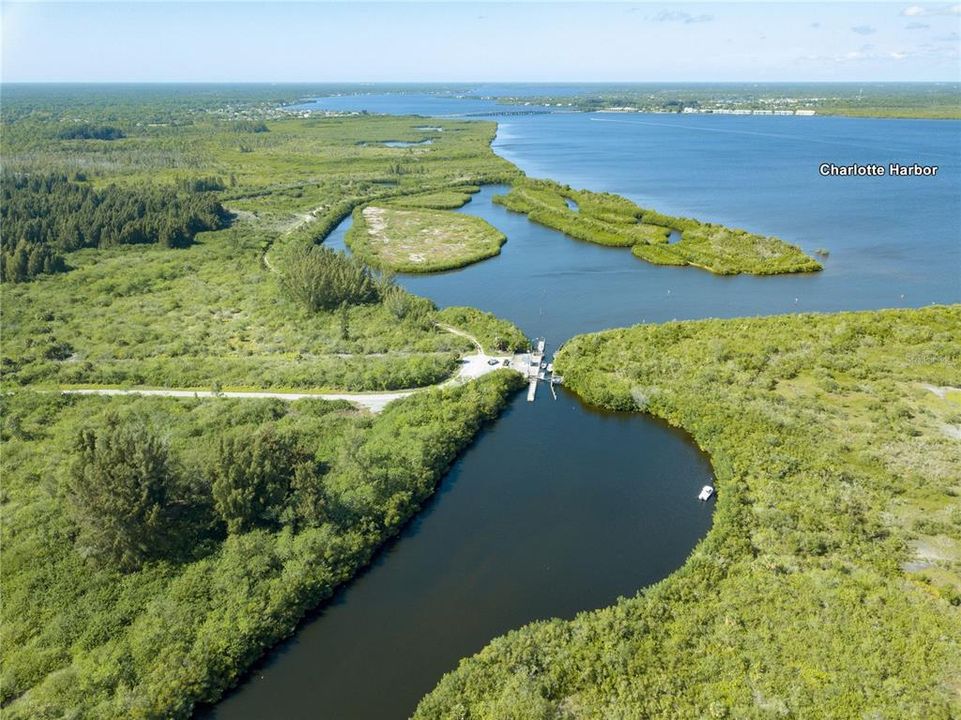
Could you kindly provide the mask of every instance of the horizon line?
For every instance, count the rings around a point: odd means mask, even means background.
[[[90,81],[68,80],[0,80],[0,85],[192,85],[390,85],[465,85],[488,84],[515,85],[660,85],[683,84],[730,85],[820,84],[824,85],[859,84],[894,85],[942,84],[961,85],[961,80],[947,79],[907,80],[868,80],[864,79],[842,80],[620,80],[467,80],[253,80],[104,80]]]

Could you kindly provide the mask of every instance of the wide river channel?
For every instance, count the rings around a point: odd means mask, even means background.
[[[500,126],[493,148],[533,177],[549,177],[578,187],[620,193],[647,207],[779,236],[808,250],[829,249],[824,272],[808,276],[720,277],[696,269],[654,267],[632,257],[629,251],[576,242],[491,203],[490,197],[505,188],[485,187],[461,212],[482,216],[508,236],[500,256],[456,272],[399,278],[410,291],[432,298],[439,305],[471,305],[515,321],[530,337],[545,336],[549,354],[575,334],[640,323],[693,318],[925,305],[961,302],[961,123],[946,121],[577,113],[496,116],[505,109],[486,100],[413,95],[366,95],[322,98],[309,108],[448,116],[493,113]],[[711,505],[695,500],[700,487],[711,479],[710,463],[685,434],[648,417],[596,411],[561,389],[556,401],[544,385],[533,404],[519,393],[494,425],[483,431],[450,471],[429,503],[372,565],[305,622],[293,637],[268,654],[221,703],[200,713],[209,718],[406,718],[443,675],[498,635],[529,622],[605,606],[676,570],[711,526]],[[939,164],[935,178],[823,178],[816,171],[822,161]],[[349,218],[325,242],[341,249]]]

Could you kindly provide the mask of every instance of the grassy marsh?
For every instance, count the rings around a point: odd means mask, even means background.
[[[497,255],[507,238],[483,219],[439,210],[389,208],[370,205],[354,212],[354,221],[345,241],[353,252],[372,265],[398,272],[415,273],[434,272],[459,268]]]

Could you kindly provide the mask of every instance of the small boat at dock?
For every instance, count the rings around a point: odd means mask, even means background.
[[[709,485],[705,485],[698,496],[698,499],[702,501],[706,501],[714,495],[715,491],[713,487]]]

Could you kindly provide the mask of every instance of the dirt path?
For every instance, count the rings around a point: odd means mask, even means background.
[[[270,398],[291,401],[307,399],[345,400],[376,413],[382,411],[390,402],[433,387],[450,387],[466,383],[503,367],[506,359],[513,368],[515,359],[512,355],[489,356],[484,352],[477,338],[465,332],[449,326],[438,326],[449,332],[469,339],[478,349],[477,353],[462,357],[457,374],[439,384],[425,387],[383,392],[345,392],[327,393],[305,392],[239,391],[225,391],[218,393],[210,391],[163,388],[147,389],[91,388],[60,390],[64,394],[117,396],[126,395],[185,398],[214,398],[218,397],[256,399]]]
[[[190,398],[213,398],[218,397],[252,399],[278,399],[290,402],[303,399],[345,400],[366,408],[374,412],[381,412],[387,404],[394,400],[411,395],[415,390],[404,390],[379,393],[331,393],[251,391],[226,391],[218,393],[211,391],[172,389],[127,389],[105,388],[88,388],[84,389],[65,389],[60,391],[64,394],[117,396],[121,395],[135,395],[161,397]]]
[[[458,329],[452,326],[438,324],[437,326],[446,331],[459,336],[466,338],[471,341],[480,353],[483,354],[484,350],[481,344],[477,338],[464,331]]]

